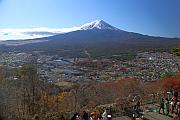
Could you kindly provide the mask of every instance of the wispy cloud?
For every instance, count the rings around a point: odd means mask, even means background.
[[[11,40],[20,40],[29,39],[45,37],[51,36],[53,35],[65,33],[79,30],[86,30],[88,28],[97,27],[98,29],[100,23],[99,23],[100,21],[103,22],[100,20],[96,20],[95,21],[82,25],[78,27],[66,28],[53,28],[43,27],[35,28],[19,29],[12,29],[10,28],[0,29],[0,41]],[[109,24],[108,27],[110,26],[111,27]]]
[[[14,29],[8,28],[4,29],[0,29],[0,41],[7,40],[15,40],[30,39],[37,38],[46,37],[54,35],[68,32],[75,31],[80,29],[80,27],[64,28],[60,29],[56,28],[40,27],[41,28],[36,28],[20,29]]]

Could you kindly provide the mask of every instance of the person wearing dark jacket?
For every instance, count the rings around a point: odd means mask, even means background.
[[[71,119],[72,120],[77,120],[78,114],[76,112]]]
[[[76,120],[76,117],[74,116],[70,119],[72,120]]]
[[[168,98],[166,98],[165,100],[165,104],[166,114],[167,117],[169,114],[170,104]]]
[[[163,110],[163,114],[165,114],[164,109],[165,109],[164,105],[165,101],[163,97],[162,97],[160,101],[160,105],[159,112],[160,114],[161,108]]]
[[[60,120],[65,120],[65,118],[63,114],[62,114],[60,118]]]
[[[88,113],[85,111],[83,111],[83,120],[88,120],[89,118]]]

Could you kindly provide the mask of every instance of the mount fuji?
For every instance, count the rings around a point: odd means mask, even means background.
[[[97,20],[83,25],[79,27],[76,27],[70,28],[60,32],[54,33],[55,35],[40,38],[32,39],[17,41],[6,41],[0,46],[1,50],[10,51],[14,50],[19,51],[45,51],[49,53],[57,53],[64,55],[69,55],[69,54],[77,56],[83,52],[81,51],[88,50],[88,53],[89,52],[98,56],[104,56],[108,55],[117,54],[120,52],[124,51],[128,51],[151,50],[168,50],[173,47],[176,46],[180,45],[180,39],[178,38],[171,38],[157,37],[139,34],[139,33],[128,32],[117,28],[109,24],[102,20]],[[42,31],[43,35],[45,31],[44,32]]]

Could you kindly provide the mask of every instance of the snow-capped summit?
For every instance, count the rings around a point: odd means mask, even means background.
[[[102,20],[95,20],[95,21],[85,24],[80,27],[80,30],[85,30],[98,29],[107,29],[114,30],[118,30],[118,29],[110,25],[109,24]]]

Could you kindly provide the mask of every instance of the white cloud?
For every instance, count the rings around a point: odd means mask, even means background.
[[[0,29],[0,41],[7,40],[16,40],[29,39],[38,38],[51,36],[57,34],[69,32],[79,30],[80,28],[81,27],[65,28],[60,29],[56,28],[40,27],[41,28],[36,28],[20,29],[14,29],[8,28],[4,29]]]

